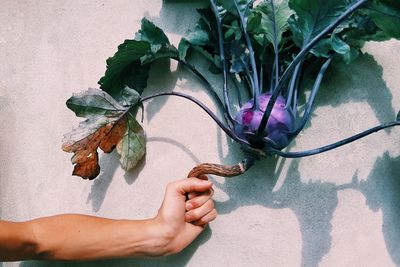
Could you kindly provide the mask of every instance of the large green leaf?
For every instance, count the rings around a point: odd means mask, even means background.
[[[166,58],[164,57],[170,58],[178,56],[178,50],[174,46],[170,44],[168,38],[161,29],[154,25],[152,22],[145,18],[143,18],[142,21],[141,30],[136,34],[135,39],[142,41],[147,41],[150,45],[150,51],[145,55],[141,59],[141,63],[145,64],[160,58]]]
[[[89,88],[89,89],[79,94],[75,94],[70,98],[66,102],[67,107],[73,111],[77,116],[82,117],[91,117],[95,115],[115,115],[120,113],[123,108],[120,104],[109,95],[105,92],[97,89]]]
[[[224,8],[226,10],[232,14],[236,15],[237,14],[237,10],[243,14],[248,12],[249,11],[249,7],[253,4],[254,0],[218,0],[217,3],[218,4]],[[236,6],[235,4],[236,1]],[[236,7],[237,4],[237,9]]]
[[[161,58],[167,58],[178,57],[178,50],[170,44],[168,39],[161,29],[157,27],[151,22],[145,18],[143,18],[141,28],[137,34],[135,40],[125,40],[125,42],[118,47],[118,50],[115,55],[107,60],[107,69],[105,75],[100,79],[99,83],[101,88],[113,97],[117,99],[121,99],[121,91],[127,86],[132,88],[141,93],[146,86],[149,73],[150,63],[155,60]]]
[[[282,34],[287,30],[288,26],[288,18],[292,15],[292,11],[288,5],[288,0],[267,0],[262,2],[262,3],[255,7],[254,12],[259,15],[259,23],[253,23],[257,25],[252,26],[250,20],[248,27],[253,28],[253,33],[257,35],[257,41],[261,44],[259,45],[265,46],[264,38],[267,40],[277,49],[280,42],[281,42]],[[257,16],[252,17],[257,20]]]
[[[140,62],[140,58],[145,55],[150,51],[150,44],[145,41],[129,40],[125,40],[125,42],[118,46],[118,50],[115,55],[107,60],[107,69],[105,74],[99,81],[101,89],[105,91],[115,98],[119,98],[120,91],[124,88],[126,84],[125,80],[130,76],[126,75],[133,71],[137,73],[137,70],[141,65],[136,62]],[[134,80],[139,79],[143,77],[141,75]]]
[[[289,0],[289,7],[294,10],[296,14],[296,19],[291,22],[291,28],[297,42],[304,46],[308,43],[325,28],[338,18],[347,7],[348,1],[346,0]]]
[[[378,0],[380,1],[375,0],[366,7],[365,11],[372,19],[381,30],[391,37],[394,38],[400,39],[400,0]]]
[[[186,61],[190,50],[195,51],[206,59],[211,64],[209,70],[215,73],[219,73],[221,68],[220,58],[218,54],[217,45],[217,41],[214,36],[216,35],[216,24],[212,12],[208,7],[204,9],[199,9],[196,11],[200,14],[200,18],[196,25],[194,30],[190,30],[186,35],[180,42],[178,48],[179,52],[179,56],[181,60]]]

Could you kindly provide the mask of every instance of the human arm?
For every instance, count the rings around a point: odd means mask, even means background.
[[[36,219],[28,222],[17,223],[0,221],[0,261],[6,261],[32,259],[85,260],[140,256],[161,256],[179,252],[196,238],[202,231],[207,223],[217,217],[211,198],[211,183],[195,178],[190,178],[171,183],[167,186],[165,197],[156,217],[146,220],[117,220],[81,215],[68,214]],[[203,193],[187,201],[185,194],[193,192]],[[186,205],[191,202],[196,204],[190,211],[186,211]]]

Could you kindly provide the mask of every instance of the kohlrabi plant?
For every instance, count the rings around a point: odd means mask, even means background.
[[[171,44],[162,30],[144,17],[140,29],[133,40],[125,40],[113,57],[108,59],[106,74],[99,80],[100,89],[91,89],[73,96],[67,101],[67,105],[77,116],[85,118],[76,129],[64,136],[63,149],[67,152],[73,152],[72,162],[75,166],[73,174],[86,179],[94,179],[100,172],[98,161],[98,148],[107,153],[117,149],[123,169],[132,169],[144,155],[146,146],[144,131],[136,119],[137,110],[149,99],[165,96],[176,96],[188,99],[208,113],[221,129],[243,149],[245,160],[237,165],[227,166],[212,164],[202,164],[194,168],[189,175],[198,175],[208,173],[226,176],[234,176],[243,173],[260,158],[276,155],[291,158],[310,156],[330,150],[349,143],[386,128],[400,125],[400,116],[387,123],[375,127],[340,141],[318,148],[300,152],[283,151],[302,130],[309,120],[317,94],[326,71],[330,65],[342,60],[349,64],[360,55],[363,44],[368,41],[382,41],[400,37],[400,2],[396,0],[236,0],[210,0],[207,7],[197,10],[200,17],[195,29],[189,31],[176,48]],[[145,94],[151,64],[161,58],[169,58],[177,61],[201,80],[220,109],[222,116],[217,116],[206,106],[192,96],[176,92],[162,92],[152,95]],[[203,73],[190,60],[195,53],[210,63],[209,71],[221,79],[220,88],[214,88]],[[298,100],[305,88],[305,79],[314,81],[308,99],[300,106]]]

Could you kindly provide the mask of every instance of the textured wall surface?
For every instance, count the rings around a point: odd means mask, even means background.
[[[79,120],[65,106],[65,101],[75,92],[94,86],[105,71],[105,59],[114,54],[119,43],[133,35],[140,25],[140,20],[144,15],[164,29],[175,45],[188,28],[193,27],[197,18],[194,9],[200,2],[138,0],[80,1],[33,0],[27,1],[2,0],[0,11],[0,142],[0,219],[20,221],[60,213],[82,213],[117,218],[147,218],[155,214],[161,202],[165,186],[168,182],[185,176],[194,165],[201,162],[233,163],[240,160],[242,155],[238,146],[232,143],[200,109],[182,99],[169,98],[157,99],[146,104],[144,125],[148,138],[147,156],[137,170],[125,174],[119,165],[117,154],[103,155],[100,160],[103,172],[92,183],[71,175],[70,155],[61,151],[61,139]],[[297,160],[268,159],[260,162],[244,176],[228,179],[213,177],[219,217],[196,241],[179,255],[158,259],[141,259],[83,263],[78,266],[384,266],[400,265],[400,129],[392,129],[375,134],[358,142],[325,154]],[[381,123],[392,120],[400,107],[400,42],[391,41],[383,43],[370,43],[363,49],[366,53],[351,65],[337,65],[329,70],[320,93],[312,121],[289,149],[296,151],[330,143]],[[158,62],[152,69],[148,92],[178,90],[196,96],[215,110],[212,102],[197,79],[171,62]],[[56,263],[23,262],[19,263],[3,263],[3,266],[55,266]],[[209,76],[216,86],[220,85],[218,76]],[[160,71],[170,64],[170,72]]]

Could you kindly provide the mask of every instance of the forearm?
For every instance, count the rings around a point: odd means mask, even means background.
[[[162,228],[156,226],[154,220],[140,220],[136,221],[124,220],[114,220],[82,215],[60,215],[56,216],[37,219],[26,223],[21,223],[21,228],[25,234],[19,234],[20,238],[14,244],[20,243],[19,254],[6,256],[5,260],[30,259],[73,260],[84,260],[139,256],[149,256],[162,255],[168,253],[167,240],[163,238]]]
[[[82,215],[60,215],[57,216],[39,219],[31,222],[32,226],[38,245],[38,255],[42,259],[86,260],[123,257],[142,256],[151,256],[165,253],[167,242],[163,237],[162,229],[155,224],[153,220],[115,220]]]

